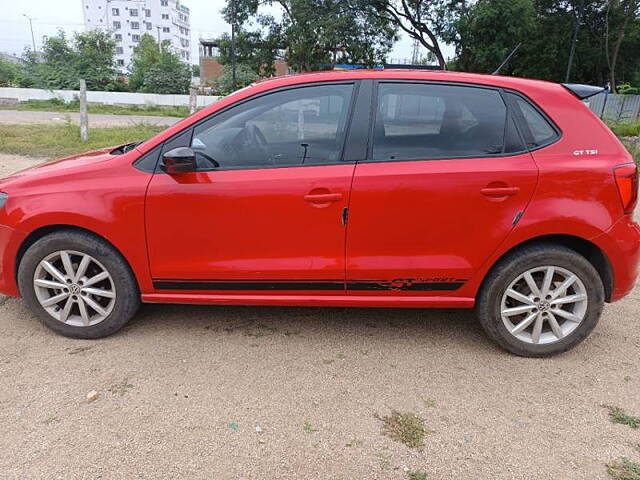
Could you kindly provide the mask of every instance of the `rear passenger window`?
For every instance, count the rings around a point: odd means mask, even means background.
[[[525,132],[522,132],[527,139],[527,142],[530,147],[537,147],[549,144],[555,140],[558,136],[555,130],[547,120],[536,108],[523,98],[518,95],[507,93],[514,101],[515,106],[518,108],[524,121]]]
[[[373,159],[381,161],[486,156],[505,153],[505,132],[509,133],[506,107],[498,91],[483,88],[443,85],[381,83],[378,92],[378,107],[373,135]],[[511,143],[510,148],[518,148]]]

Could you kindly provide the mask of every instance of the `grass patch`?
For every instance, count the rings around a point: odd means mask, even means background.
[[[622,458],[610,463],[607,466],[607,471],[611,477],[617,480],[640,480],[640,464],[633,462],[626,458]]]
[[[128,383],[128,379],[124,379],[123,381],[115,384],[110,387],[109,387],[108,391],[114,395],[119,394],[117,395],[122,396],[124,395],[135,386],[131,385],[133,384]]]
[[[308,422],[305,422],[303,426],[303,431],[307,434],[311,434],[318,431],[317,429],[313,427],[313,425]]]
[[[619,137],[625,137],[640,136],[640,122],[636,123],[627,123],[609,124],[610,129]]]
[[[407,476],[408,480],[428,480],[428,477],[426,473],[422,471],[408,471]]]
[[[394,410],[391,415],[379,418],[383,423],[383,429],[382,433],[394,440],[402,443],[410,448],[421,449],[424,445],[424,439],[427,433],[428,433],[424,425],[424,420],[419,416],[413,413],[401,413]]]
[[[92,150],[144,140],[153,136],[166,128],[152,125],[140,124],[128,127],[116,127],[92,128],[89,135],[90,139],[85,143],[81,141],[79,127],[71,124],[53,126],[45,125],[0,125],[0,152],[5,153],[56,158]]]
[[[631,154],[638,165],[640,165],[640,143],[637,142],[635,143],[630,142],[623,139],[621,139],[624,145]]]
[[[88,104],[88,113],[106,114],[157,116],[184,117],[189,115],[189,107],[170,107],[150,105],[114,105]],[[1,108],[5,110],[36,111],[63,112],[79,112],[79,100],[67,102],[57,99],[51,99],[49,100],[29,100],[16,105],[2,106]]]
[[[423,403],[426,408],[436,408],[437,406],[437,404],[435,400],[431,398],[426,398],[428,399],[423,399]]]
[[[640,418],[630,415],[626,414],[621,408],[612,406],[605,405],[609,412],[610,419],[612,423],[627,425],[635,430],[640,424]]]

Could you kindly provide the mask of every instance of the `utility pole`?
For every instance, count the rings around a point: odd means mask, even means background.
[[[32,23],[33,19],[33,18],[25,14],[23,14],[24,17],[28,19],[29,23],[32,40],[33,49],[34,55],[36,52],[36,45],[35,40]]]
[[[160,31],[161,27],[160,26],[156,26],[157,30],[157,39],[159,51],[161,54],[162,50],[160,35]]]
[[[578,15],[576,21],[574,30],[573,35],[571,47],[570,54],[567,67],[565,79],[565,83],[568,83],[570,79],[570,74],[572,66],[578,35],[584,12],[585,5],[585,1],[581,0],[578,11]]]
[[[414,40],[412,51],[412,55],[411,62],[414,65],[418,63],[419,57],[419,52],[420,46],[418,40]]]
[[[231,49],[232,71],[232,89],[235,91],[237,88],[236,73],[236,50],[235,45],[236,23],[235,0],[230,0],[231,8]]]
[[[80,102],[80,130],[81,140],[86,143],[89,139],[88,107],[87,102],[87,88],[85,79],[80,79],[80,94],[79,98]]]

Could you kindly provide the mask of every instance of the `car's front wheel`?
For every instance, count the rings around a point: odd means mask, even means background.
[[[124,326],[137,310],[140,304],[140,294],[131,270],[122,257],[110,244],[97,237],[85,232],[65,230],[46,235],[29,247],[21,260],[18,271],[18,280],[20,291],[26,302],[48,327],[63,335],[75,338],[100,338],[114,333]]]
[[[510,352],[524,356],[545,356],[560,353],[572,348],[586,338],[596,325],[602,312],[604,300],[604,290],[600,276],[593,266],[585,257],[565,246],[548,244],[541,244],[526,247],[510,254],[494,267],[485,281],[478,298],[477,310],[481,324],[491,339]]]

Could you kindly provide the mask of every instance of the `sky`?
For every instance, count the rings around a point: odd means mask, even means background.
[[[29,22],[23,15],[27,15],[33,18],[33,28],[37,49],[41,48],[43,36],[55,35],[60,28],[71,34],[75,31],[84,30],[81,0],[27,0],[17,1],[4,2],[0,19],[0,52],[12,54],[20,56],[25,47],[32,44]],[[186,0],[182,2],[191,9],[192,50],[192,58],[198,59],[198,38],[203,37],[211,38],[216,37],[225,32],[230,32],[230,27],[223,19],[220,13],[226,0]],[[391,59],[402,58],[410,58],[412,51],[412,42],[404,36],[395,45],[390,55]]]

